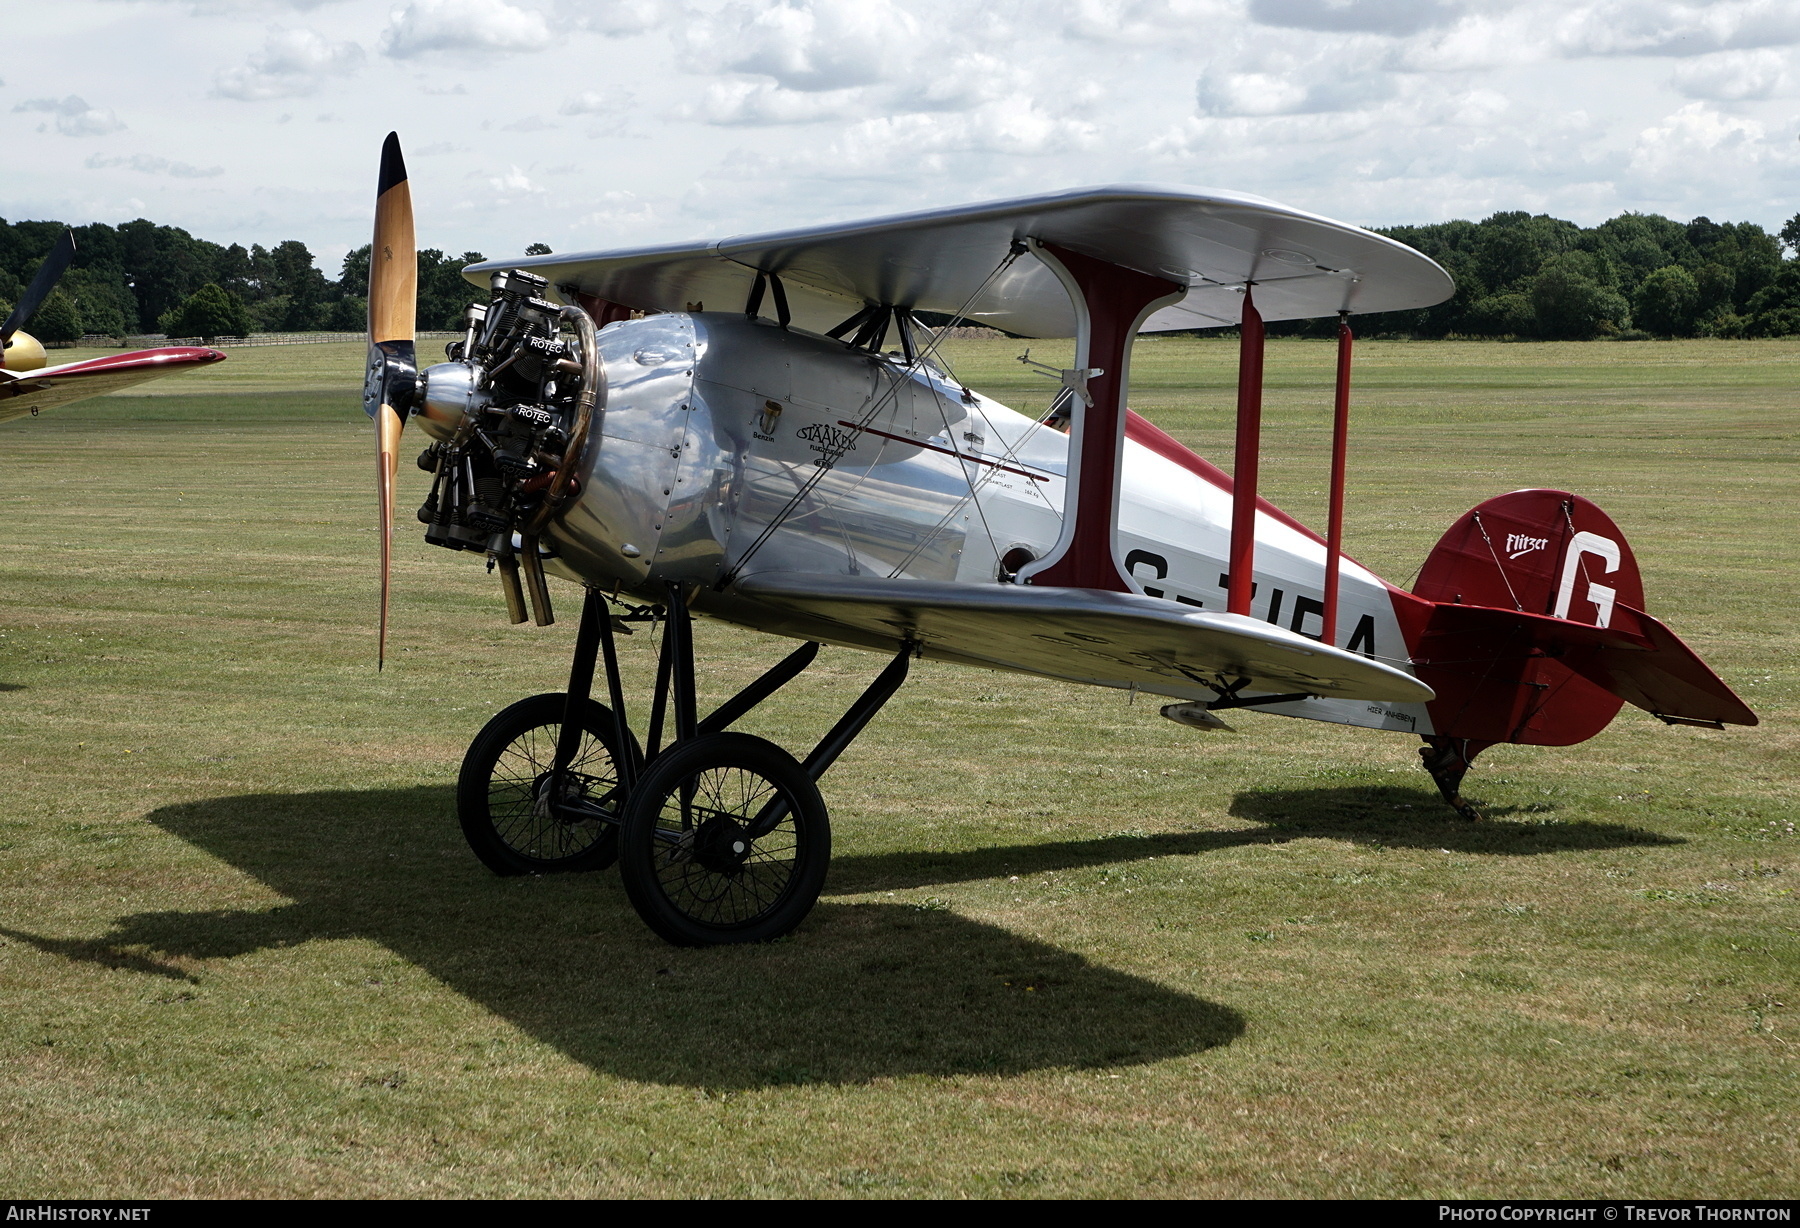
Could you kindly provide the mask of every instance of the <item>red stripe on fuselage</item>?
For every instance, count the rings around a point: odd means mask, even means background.
[[[1126,437],[1229,494],[1235,489],[1231,476],[1134,411],[1127,411]],[[1429,619],[1433,604],[1376,577],[1390,592],[1399,626],[1410,656]],[[1329,546],[1325,538],[1260,496],[1256,502],[1257,509],[1279,523],[1296,531],[1322,547]]]
[[[1188,448],[1166,432],[1133,411],[1127,411],[1126,437],[1205,480],[1227,494],[1232,493],[1235,485],[1231,476]],[[1265,499],[1257,497],[1256,508],[1278,522],[1301,533],[1321,546],[1327,545],[1324,538]]]

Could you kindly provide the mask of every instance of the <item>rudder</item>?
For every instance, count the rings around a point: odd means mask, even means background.
[[[1442,537],[1422,567],[1414,595],[1436,602],[1521,610],[1606,627],[1616,603],[1642,610],[1645,596],[1637,562],[1619,527],[1594,502],[1565,491],[1529,488],[1490,499],[1463,515]]]
[[[1460,783],[1474,757],[1489,745],[1506,742],[1560,747],[1583,741],[1604,729],[1627,700],[1671,724],[1755,725],[1758,718],[1675,633],[1642,611],[1645,597],[1636,560],[1618,527],[1593,502],[1561,490],[1523,490],[1487,501],[1462,516],[1441,539],[1422,568],[1414,596],[1424,599],[1410,643],[1414,669],[1438,694],[1428,707],[1435,730],[1419,753],[1447,801],[1467,818],[1480,816],[1460,795]]]
[[[1636,559],[1618,526],[1594,502],[1563,490],[1527,489],[1489,499],[1459,518],[1438,542],[1422,568],[1413,593],[1442,607],[1471,606],[1548,616],[1599,627],[1608,627],[1618,606],[1643,609],[1644,591]],[[1434,613],[1412,651],[1420,676],[1439,692],[1429,709],[1438,734],[1490,743],[1570,745],[1594,736],[1608,725],[1624,703],[1620,697],[1542,652],[1528,627],[1468,620]]]

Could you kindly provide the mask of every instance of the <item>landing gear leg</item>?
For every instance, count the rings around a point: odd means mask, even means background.
[[[770,741],[726,730],[729,725],[804,669],[817,654],[817,644],[804,645],[706,718],[697,719],[691,620],[680,590],[672,588],[664,632],[664,652],[652,720],[652,746],[657,743],[664,706],[673,714],[675,743],[653,756],[631,792],[621,821],[619,866],[626,893],[644,921],[664,939],[683,947],[769,941],[792,931],[810,912],[822,887],[830,854],[829,815],[816,783],[903,683],[914,647],[906,645],[802,762]]]
[[[663,642],[649,717],[649,754],[640,747],[629,725],[608,598],[590,587],[586,593],[566,693],[537,696],[514,705],[489,722],[465,759],[458,795],[461,823],[476,854],[499,874],[601,869],[617,861],[628,897],[647,924],[667,941],[688,946],[769,941],[790,932],[806,917],[821,891],[830,855],[829,815],[816,783],[904,683],[916,646],[908,641],[802,762],[776,744],[727,728],[802,672],[818,656],[819,644],[805,643],[703,719],[698,715],[692,623],[683,586],[670,584],[666,607],[631,609],[625,621],[663,620]],[[597,667],[603,667],[609,708],[591,698]],[[661,747],[665,722],[673,727],[670,745]]]
[[[504,709],[480,732],[465,757],[458,785],[458,818],[473,851],[489,867],[502,875],[599,870],[615,862],[623,803],[642,770],[643,756],[626,720],[611,623],[603,597],[591,589],[586,594],[567,693],[534,696]],[[596,659],[603,648],[612,709],[590,699]]]
[[[1469,739],[1440,736],[1424,736],[1425,745],[1419,749],[1423,765],[1436,784],[1444,800],[1463,818],[1470,821],[1479,821],[1484,817],[1480,810],[1461,796],[1460,785],[1475,756],[1493,743]]]
[[[578,714],[589,704],[596,657],[603,648],[615,745],[625,747],[633,745],[624,705],[623,692],[610,615],[605,598],[595,589],[585,589],[583,607],[571,667],[570,681],[565,696],[566,709],[562,733],[557,745],[555,769],[560,777],[576,754],[579,741]],[[619,765],[619,780],[624,791],[629,792],[635,781],[638,764],[628,755]]]

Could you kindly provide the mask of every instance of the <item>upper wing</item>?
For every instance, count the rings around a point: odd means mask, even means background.
[[[1124,184],[704,243],[498,260],[470,266],[464,274],[479,285],[497,268],[532,268],[558,286],[648,311],[681,311],[698,302],[717,310],[742,310],[758,271],[779,273],[796,324],[823,333],[869,302],[966,316],[1024,336],[1070,336],[1076,324],[1067,293],[1047,265],[1022,258],[982,289],[1017,240],[1035,238],[1188,285],[1185,299],[1152,315],[1143,331],[1232,326],[1241,320],[1242,285],[1253,279],[1259,312],[1270,321],[1425,307],[1449,297],[1455,285],[1443,268],[1410,247],[1353,226],[1240,193]]]
[[[157,377],[225,360],[225,353],[206,347],[168,347],[106,356],[22,373],[0,372],[0,422],[125,388]]]
[[[1193,610],[1150,597],[1085,589],[960,583],[765,571],[737,582],[735,594],[801,617],[792,633],[830,638],[832,626],[850,629],[852,643],[918,641],[933,658],[1188,698],[1210,697],[1205,681],[1251,678],[1248,692],[1292,693],[1389,702],[1428,702],[1435,692],[1409,673],[1249,617]]]

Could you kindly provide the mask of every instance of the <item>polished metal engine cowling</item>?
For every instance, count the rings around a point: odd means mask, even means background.
[[[471,422],[491,401],[491,395],[480,387],[479,373],[472,363],[465,362],[445,362],[428,367],[421,375],[421,387],[414,411],[414,419],[425,433],[438,443],[451,441],[466,419]]]
[[[929,369],[732,313],[673,313],[609,325],[598,334],[608,393],[583,464],[581,493],[548,534],[560,558],[551,569],[591,583],[614,581],[650,597],[669,581],[712,586],[725,576],[769,569],[953,579],[967,530],[968,464],[950,453],[979,453],[982,436],[970,423],[960,388]]]

